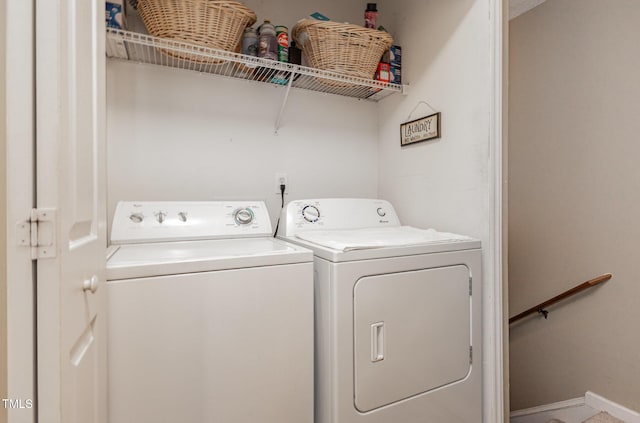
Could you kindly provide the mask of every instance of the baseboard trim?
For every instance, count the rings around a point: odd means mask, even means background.
[[[513,411],[509,414],[511,418],[531,415],[541,413],[571,408],[583,406],[585,405],[585,397],[580,397],[582,398],[577,398],[559,402],[543,405],[525,409]]]
[[[588,390],[583,397],[514,411],[510,413],[510,418],[521,422],[541,421],[540,419],[549,417],[564,416],[573,416],[574,419],[585,415],[596,414],[603,411],[627,423],[640,423],[640,413],[625,407]],[[588,410],[592,410],[590,414]]]
[[[584,401],[586,405],[597,410],[605,411],[611,415],[628,423],[640,423],[640,413],[629,409],[592,392],[588,391],[585,395]]]

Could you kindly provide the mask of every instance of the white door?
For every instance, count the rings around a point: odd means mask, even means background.
[[[38,421],[44,423],[81,423],[106,422],[106,306],[105,271],[106,233],[104,115],[105,103],[104,78],[104,2],[100,0],[36,0],[36,188],[38,209],[54,209],[56,213],[47,212],[53,223],[39,225],[48,231],[46,238],[55,233],[56,246],[42,251],[46,256],[55,253],[55,257],[40,258],[37,263],[37,321]]]

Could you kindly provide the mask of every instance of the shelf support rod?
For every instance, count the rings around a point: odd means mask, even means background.
[[[295,77],[295,72],[291,72],[290,75],[286,90],[279,113],[276,120],[274,133],[277,135],[280,127],[283,115],[286,105],[292,84]]]

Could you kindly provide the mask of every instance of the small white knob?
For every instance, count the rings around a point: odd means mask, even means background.
[[[159,211],[155,213],[156,217],[156,220],[161,224],[164,222],[167,215],[167,213],[162,211]]]
[[[129,218],[132,221],[135,223],[140,223],[143,221],[144,217],[142,213],[132,213]]]
[[[98,284],[99,280],[97,276],[95,275],[94,275],[89,279],[84,280],[83,285],[83,291],[91,291],[89,292],[94,293],[96,292],[98,288]]]

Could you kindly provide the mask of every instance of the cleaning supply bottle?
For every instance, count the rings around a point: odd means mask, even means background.
[[[244,31],[242,42],[242,51],[241,49],[242,54],[252,56],[258,56],[258,37],[256,29],[251,27],[247,27]]]
[[[277,61],[278,59],[278,44],[277,40],[275,27],[271,23],[269,19],[265,19],[263,24],[259,28],[259,48],[258,55],[259,57]]]
[[[365,11],[365,27],[368,28],[375,29],[377,26],[377,16],[378,18],[377,3],[367,3],[367,7]]]

